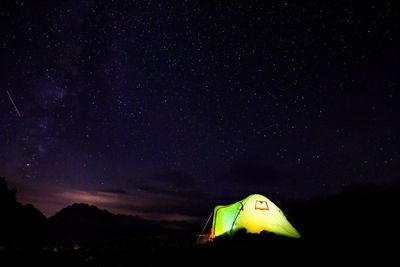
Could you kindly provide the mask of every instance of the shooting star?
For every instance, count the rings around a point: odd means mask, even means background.
[[[266,91],[267,93],[268,94],[276,100],[278,98],[276,96],[269,91],[268,90]]]
[[[21,117],[21,115],[15,103],[14,102],[12,97],[9,91],[7,89],[6,92],[15,110],[15,111],[19,117],[20,119]]]
[[[278,123],[274,123],[272,124],[257,131],[256,130],[257,134],[260,134],[266,130],[271,128],[277,125],[278,125]]]

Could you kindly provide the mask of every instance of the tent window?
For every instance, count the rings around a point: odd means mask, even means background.
[[[267,201],[264,201],[256,200],[255,205],[255,209],[258,210],[269,210],[268,204]]]

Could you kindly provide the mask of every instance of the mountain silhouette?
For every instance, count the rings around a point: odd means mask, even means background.
[[[158,223],[151,221],[142,219],[136,216],[114,214],[95,206],[82,203],[76,203],[61,210],[53,216],[49,218],[50,236],[58,241],[65,243],[77,243],[92,242],[107,241],[117,239],[135,238],[140,237],[160,234],[164,232],[164,228]]]

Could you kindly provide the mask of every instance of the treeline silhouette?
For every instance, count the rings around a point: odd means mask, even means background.
[[[7,245],[34,245],[41,241],[47,228],[47,220],[44,215],[30,204],[24,205],[16,201],[16,189],[9,189],[4,178],[0,176],[0,244]]]

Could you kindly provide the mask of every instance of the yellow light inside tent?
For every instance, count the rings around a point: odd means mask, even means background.
[[[291,225],[282,211],[274,203],[264,196],[257,194],[249,196],[241,201],[225,206],[217,206],[214,210],[213,223],[211,233],[211,238],[226,234],[231,234],[240,229],[245,229],[249,233],[259,233],[263,231],[271,232],[276,234],[295,238],[299,238],[300,236],[299,232]]]

